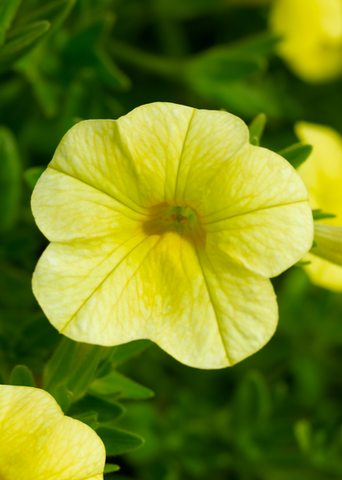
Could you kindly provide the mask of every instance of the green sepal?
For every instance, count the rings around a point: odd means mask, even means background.
[[[0,29],[6,31],[10,27],[12,22],[16,15],[19,6],[21,2],[21,0],[2,0],[0,3]]]
[[[32,167],[23,172],[24,178],[28,186],[33,190],[38,180],[42,174],[45,170],[45,167],[41,167],[40,166],[36,167]]]
[[[123,405],[108,398],[107,399],[95,397],[91,395],[87,395],[72,405],[70,409],[69,414],[73,416],[91,411],[95,411],[98,412],[98,419],[101,423],[112,422],[118,420],[127,411]]]
[[[30,50],[34,47],[36,43],[40,38],[50,27],[50,23],[46,21],[39,21],[11,30],[6,43],[0,49],[0,71],[2,71],[9,67],[10,65],[18,60]]]
[[[119,429],[102,425],[97,429],[97,433],[100,437],[105,445],[106,451],[107,456],[116,455],[124,453],[141,447],[145,442],[143,438],[138,435]]]
[[[303,261],[301,260],[297,262],[292,266],[299,267],[303,267],[308,265],[312,263],[311,261]]]
[[[73,401],[76,401],[85,395],[89,386],[94,379],[102,353],[103,347],[94,345],[84,344],[78,344],[75,357],[76,361],[73,367],[71,375],[67,382],[67,387],[73,394]]]
[[[70,374],[73,364],[77,346],[77,343],[67,337],[63,337],[61,342],[51,358],[45,367],[43,375],[43,388],[53,394],[56,387],[67,380]]]
[[[27,366],[23,365],[18,365],[13,368],[13,369],[10,376],[10,384],[13,385],[19,386],[36,387],[35,381],[32,373]]]
[[[337,216],[334,214],[329,213],[325,213],[320,209],[313,209],[312,211],[314,221],[328,218],[334,218]]]
[[[79,413],[81,414],[72,415],[73,418],[78,420],[84,423],[90,427],[94,430],[97,430],[100,424],[98,421],[98,413],[94,411],[88,411],[90,412]]]
[[[296,169],[308,158],[314,148],[310,145],[301,143],[297,143],[278,152],[278,154],[282,156]]]
[[[261,113],[255,117],[249,126],[250,138],[250,142],[252,145],[259,146],[260,144],[261,139],[266,123],[267,118],[265,114]]]
[[[117,372],[114,371],[109,374],[93,381],[88,392],[97,396],[110,396],[115,395],[125,399],[146,399],[154,396],[154,392],[146,387],[139,384]]]
[[[68,411],[73,395],[67,388],[65,384],[61,384],[56,387],[54,391],[54,395],[53,395],[56,401],[61,408],[64,413]]]
[[[118,471],[119,469],[120,471],[120,467],[118,465],[112,464],[106,464],[104,470],[104,474]]]
[[[0,209],[1,213],[0,218],[0,232],[8,231],[13,227],[18,217],[20,204],[21,188],[22,184],[21,175],[21,163],[17,144],[14,136],[11,131],[6,128],[1,126],[0,129],[0,156],[1,160],[0,165]]]

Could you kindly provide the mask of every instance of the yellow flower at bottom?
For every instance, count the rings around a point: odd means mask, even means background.
[[[273,32],[283,38],[278,47],[278,53],[295,73],[305,81],[314,82],[326,81],[342,74],[342,0],[274,0],[270,13],[270,25]]]
[[[101,440],[91,428],[79,421],[65,416],[52,396],[48,393],[37,388],[0,385],[0,480],[103,480],[103,473],[105,461],[105,449]]]
[[[310,202],[313,209],[320,209],[326,213],[336,214],[335,218],[320,220],[316,228],[315,239],[318,245],[317,249],[313,248],[312,252],[316,251],[319,256],[323,255],[326,259],[309,254],[304,258],[312,263],[304,267],[314,284],[336,291],[342,291],[342,267],[333,263],[338,261],[338,252],[333,252],[332,241],[336,247],[340,237],[340,249],[342,245],[342,234],[340,226],[342,226],[342,138],[336,131],[329,127],[303,122],[298,122],[295,127],[298,138],[303,142],[313,145],[313,151],[308,160],[298,168],[298,172],[303,179],[308,189]],[[329,252],[324,252],[323,247],[327,250],[330,244],[331,258],[329,258]]]
[[[219,368],[234,364],[261,348],[274,333],[278,317],[276,299],[268,277],[277,275],[302,257],[312,245],[313,225],[306,188],[296,171],[280,156],[263,148],[250,145],[248,128],[240,119],[226,112],[199,110],[169,103],[155,103],[140,107],[118,120],[89,120],[75,125],[64,137],[47,169],[38,182],[32,197],[33,212],[39,227],[51,242],[38,264],[33,279],[34,293],[50,321],[63,334],[77,341],[105,345],[116,345],[140,338],[149,338],[184,364],[203,368]]]

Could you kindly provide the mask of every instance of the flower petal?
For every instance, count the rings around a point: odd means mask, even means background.
[[[76,178],[108,194],[118,201],[140,213],[146,213],[145,209],[157,203],[165,202],[165,198],[173,201],[179,161],[181,156],[184,142],[190,122],[195,110],[189,107],[165,103],[156,103],[140,107],[117,121],[105,120],[95,120],[80,122],[67,132],[56,151],[50,167]]]
[[[263,346],[273,333],[277,322],[277,306],[270,281],[248,271],[241,265],[229,260],[219,252],[211,254],[210,263],[202,247],[197,250],[191,240],[171,231],[160,235],[152,235],[142,240],[128,252],[122,249],[121,258],[114,263],[102,261],[102,266],[87,270],[87,257],[102,259],[97,245],[82,252],[79,245],[51,245],[40,260],[34,279],[34,288],[39,301],[53,324],[65,335],[84,342],[106,345],[116,345],[140,338],[148,338],[154,341],[175,358],[188,365],[203,368],[219,368],[233,364],[251,354]],[[59,291],[64,291],[57,310],[56,305]],[[73,272],[78,272],[76,281]]]
[[[71,177],[52,168],[48,168],[40,178],[32,197],[32,207],[36,221],[40,229],[50,241],[64,242],[101,237],[108,235],[115,234],[117,243],[125,236],[128,229],[131,237],[141,226],[141,222],[152,217],[134,211],[108,195],[91,186],[84,183],[76,178]]]
[[[239,215],[217,222],[206,224],[206,228],[208,232],[207,243],[213,249],[218,248],[223,253],[240,261],[247,268],[266,277],[276,276],[302,258],[312,245],[312,238],[308,234],[312,229],[312,216],[309,204],[305,201],[261,210]]]
[[[313,284],[333,291],[340,292],[342,291],[342,267],[338,265],[332,263],[324,259],[318,257],[309,253],[303,259],[303,261],[308,261],[312,262],[304,267],[304,268]]]
[[[95,480],[102,480],[105,460],[105,449],[101,440],[91,428],[81,422],[64,416],[60,408],[51,395],[44,391],[36,388],[0,385],[0,445],[0,472],[1,478],[8,479],[33,480]]]
[[[308,201],[308,194],[304,184],[296,172],[287,161],[278,155],[263,148],[249,146],[228,161],[223,163],[220,170],[211,178],[207,179],[207,191],[203,192],[196,188],[188,189],[185,195],[186,201],[191,205],[196,205],[201,225],[208,233],[208,242],[216,245],[224,252],[239,260],[248,268],[267,277],[277,275],[304,256],[312,245],[313,237],[312,213]],[[190,174],[187,185],[191,185],[192,179]],[[224,149],[220,155],[225,156]],[[222,207],[217,210],[217,204]]]
[[[342,138],[335,130],[329,127],[303,122],[298,122],[295,127],[296,134],[301,141],[311,144],[314,148],[308,160],[299,167],[298,172],[303,179],[308,189],[310,201],[312,208],[317,208],[321,209],[326,213],[333,213],[337,217],[327,219],[322,221],[323,223],[339,225],[342,220],[342,191],[341,187],[342,181]]]

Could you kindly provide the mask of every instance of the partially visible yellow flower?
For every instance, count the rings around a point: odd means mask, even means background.
[[[51,242],[38,264],[33,279],[34,293],[50,321],[63,334],[77,341],[105,345],[116,345],[140,338],[149,338],[184,364],[203,368],[219,368],[234,364],[261,348],[274,333],[278,317],[276,300],[269,277],[277,275],[301,258],[312,245],[313,225],[307,191],[298,174],[282,157],[263,148],[250,145],[248,128],[240,119],[226,112],[200,110],[168,103],[155,103],[140,107],[118,120],[92,120],[78,123],[64,137],[46,171],[39,180],[33,194],[32,205],[37,224]]]
[[[303,122],[298,122],[295,127],[296,134],[301,141],[313,145],[313,151],[308,160],[299,167],[298,171],[307,186],[311,205],[313,209],[320,209],[324,212],[335,214],[335,218],[320,220],[315,229],[315,239],[318,246],[312,250],[325,259],[310,254],[305,258],[311,262],[305,268],[314,284],[336,291],[342,291],[342,267],[331,262],[337,261],[342,252],[335,251],[340,237],[342,246],[342,235],[341,231],[342,217],[342,138],[336,131],[329,127]],[[330,225],[336,226],[332,229],[327,227]],[[328,247],[330,251],[330,259],[329,256]]]
[[[65,416],[52,396],[48,393],[40,389],[27,387],[0,385],[0,480],[103,480],[103,473],[105,461],[105,449],[101,440],[91,428],[79,421]]]
[[[274,0],[270,14],[270,26],[274,33],[283,37],[283,40],[279,43],[278,50],[279,55],[286,61],[293,72],[305,81],[312,82],[326,81],[342,74],[342,0]]]

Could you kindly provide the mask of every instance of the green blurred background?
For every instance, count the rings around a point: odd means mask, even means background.
[[[139,105],[155,101],[168,101],[208,109],[225,109],[249,122],[262,111],[269,118],[261,144],[276,151],[296,142],[292,127],[295,121],[304,120],[329,125],[342,132],[342,79],[322,85],[305,84],[294,76],[273,52],[277,41],[267,30],[268,6],[253,6],[227,0],[13,0],[0,2],[0,213],[0,374],[5,383],[15,364],[27,364],[39,381],[44,364],[60,341],[60,336],[44,317],[31,292],[31,274],[47,242],[35,225],[30,209],[30,196],[36,179],[50,160],[62,136],[74,124],[82,119],[119,117]],[[294,267],[273,282],[278,296],[280,315],[279,327],[273,339],[259,353],[231,368],[218,371],[201,371],[181,365],[154,345],[119,367],[119,371],[155,391],[155,399],[127,402],[127,413],[118,425],[146,438],[145,447],[117,459],[122,471],[105,477],[121,480],[316,480],[342,479],[342,377],[342,295],[312,286],[301,267]]]

